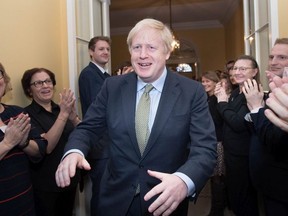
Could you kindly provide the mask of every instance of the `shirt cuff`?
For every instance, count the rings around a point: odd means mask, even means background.
[[[188,189],[188,192],[187,197],[191,196],[194,197],[195,195],[195,185],[193,181],[185,174],[180,172],[174,172],[176,173],[172,173],[182,179],[186,185]]]
[[[68,151],[63,155],[63,158],[62,156],[61,161],[69,154],[73,153],[77,153],[83,156],[84,158],[84,155],[80,150],[76,149],[72,149]]]

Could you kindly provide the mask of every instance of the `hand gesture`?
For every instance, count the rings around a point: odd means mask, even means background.
[[[11,118],[9,122],[5,131],[5,135],[3,141],[3,142],[11,148],[12,148],[17,145],[23,145],[26,141],[28,137],[31,127],[30,121],[30,117],[26,114],[20,113],[22,114],[18,115],[16,119]]]
[[[153,188],[144,196],[144,200],[147,201],[153,197],[158,194],[160,194],[158,198],[149,206],[148,211],[154,215],[157,216],[157,215],[161,215],[166,216],[171,214],[185,198],[187,196],[188,190],[186,185],[182,179],[175,175],[153,171],[148,170],[148,175],[152,176],[161,180],[161,183],[157,185]]]
[[[69,154],[63,159],[59,165],[55,175],[56,182],[58,186],[63,188],[69,186],[71,181],[71,178],[74,177],[76,172],[76,168],[87,170],[90,170],[91,168],[89,164],[85,158],[81,154],[77,153],[72,153],[70,154]]]
[[[242,90],[244,94],[247,101],[247,105],[250,111],[254,109],[259,108],[264,106],[264,102],[263,98],[264,96],[264,92],[261,84],[258,85],[255,79],[251,80],[249,79],[244,82],[244,87],[243,85]]]
[[[275,77],[271,83],[269,84],[270,88],[273,91],[269,94],[269,98],[266,101],[266,103],[269,107],[269,109],[266,109],[265,112],[266,117],[276,126],[283,130],[284,131],[288,132],[288,78],[283,76],[282,80],[280,77]]]
[[[217,101],[220,102],[228,102],[228,99],[229,97],[226,91],[225,84],[221,83],[223,82],[218,82],[216,85],[214,92],[214,94],[217,98]]]
[[[59,101],[60,111],[59,116],[65,120],[69,117],[72,111],[75,107],[75,103],[76,99],[75,100],[74,93],[69,89],[63,89],[63,90],[60,94],[60,103]]]

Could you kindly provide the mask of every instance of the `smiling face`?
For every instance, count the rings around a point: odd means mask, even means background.
[[[91,60],[97,64],[104,68],[107,63],[108,63],[110,56],[110,46],[108,42],[103,40],[98,40],[95,45],[95,49],[94,50],[90,50],[89,48],[89,53],[91,57]]]
[[[240,59],[236,61],[233,68],[234,77],[235,81],[240,87],[243,86],[245,81],[249,79],[253,79],[253,77],[255,77],[258,71],[258,69],[257,68],[253,68],[252,61],[247,59]]]
[[[131,62],[134,69],[137,74],[144,82],[149,83],[153,82],[159,78],[163,72],[166,64],[166,60],[169,58],[170,54],[165,48],[164,42],[159,33],[159,31],[148,27],[145,27],[135,34],[135,36],[133,37],[130,49],[131,58]]]
[[[40,105],[50,103],[53,97],[54,91],[54,89],[53,82],[47,83],[48,82],[43,82],[43,85],[38,87],[32,84],[30,87],[30,90],[32,98]],[[42,72],[35,73],[31,78],[31,82],[29,83],[33,83],[36,81],[42,81],[49,80],[51,79],[49,75],[45,72],[42,71]]]
[[[288,44],[275,44],[271,51],[270,55],[269,56],[269,71],[276,75],[282,77],[283,71],[284,71],[284,67],[288,67]]]
[[[212,81],[213,80],[207,79],[207,78],[203,76],[202,79],[202,85],[203,85],[205,90],[208,94],[210,96],[214,94],[214,91],[216,86],[216,82]]]

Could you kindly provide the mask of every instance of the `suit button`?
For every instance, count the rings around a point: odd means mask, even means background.
[[[140,170],[141,169],[145,167],[143,165],[139,165]]]

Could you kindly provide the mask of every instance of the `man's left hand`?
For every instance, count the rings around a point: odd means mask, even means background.
[[[162,181],[161,182],[161,183],[152,188],[144,197],[144,200],[147,201],[153,197],[158,194],[160,194],[158,198],[149,206],[148,211],[154,215],[156,216],[161,215],[166,216],[171,214],[185,198],[187,196],[188,190],[187,186],[186,185],[182,179],[175,175],[159,172],[148,170],[148,174],[153,177],[157,178]]]

